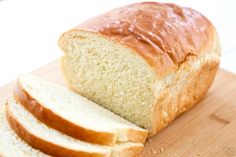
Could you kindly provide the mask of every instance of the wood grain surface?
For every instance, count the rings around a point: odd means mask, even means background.
[[[236,75],[230,73],[223,70],[219,70],[216,79],[208,93],[200,103],[192,109],[179,117],[166,128],[157,135],[147,140],[142,156],[143,157],[236,157]],[[62,75],[59,69],[59,65],[58,61],[55,61],[34,72],[33,73],[41,77],[58,84],[65,85]],[[0,88],[0,104],[4,103],[7,97],[11,96],[14,85],[14,80],[12,82]]]

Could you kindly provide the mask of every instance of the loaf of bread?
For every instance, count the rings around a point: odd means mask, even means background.
[[[73,90],[130,121],[140,126],[149,130],[149,136],[153,136],[167,125],[179,115],[189,109],[202,99],[212,83],[218,67],[220,59],[220,46],[217,34],[213,25],[202,15],[193,9],[181,7],[173,4],[152,2],[145,2],[130,5],[115,9],[85,22],[70,30],[62,35],[59,40],[59,46],[64,51],[64,55],[61,60],[61,66],[69,87]]]

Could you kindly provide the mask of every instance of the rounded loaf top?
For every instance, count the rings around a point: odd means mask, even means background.
[[[97,17],[91,19],[81,24],[75,28],[89,31],[96,32],[135,51],[138,54],[143,57],[159,76],[164,76],[173,71],[178,69],[179,66],[187,60],[189,56],[199,56],[203,53],[207,53],[208,49],[212,49],[213,44],[217,41],[217,37],[215,29],[211,23],[202,15],[193,9],[181,7],[177,5],[168,3],[148,2],[144,2],[142,3],[137,3],[115,9]]]

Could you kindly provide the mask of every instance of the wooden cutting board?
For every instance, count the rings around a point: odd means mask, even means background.
[[[210,90],[204,99],[195,107],[178,118],[156,136],[147,140],[142,156],[143,157],[236,157],[236,76],[223,70],[219,70],[214,83]],[[62,75],[59,69],[59,61],[55,61],[32,73],[34,73],[50,81],[63,85],[65,86]],[[11,95],[14,86],[14,82],[12,82],[0,88],[0,104],[4,103],[6,98]]]

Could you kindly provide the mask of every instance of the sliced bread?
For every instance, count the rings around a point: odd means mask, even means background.
[[[88,143],[71,137],[60,132],[54,129],[49,127],[41,122],[36,118],[26,109],[14,99],[9,99],[7,103],[6,111],[7,119],[12,129],[23,139],[29,144],[33,147],[40,150],[45,153],[53,156],[62,157],[118,157],[127,156],[132,157],[138,155],[142,149],[143,145],[139,143],[126,142],[117,144],[113,147],[101,145]]]
[[[73,137],[89,142],[94,143],[106,145],[113,145],[118,142],[127,142],[127,141],[140,143],[144,143],[147,136],[147,130],[142,129],[120,117],[98,105],[94,103],[86,98],[79,95],[63,87],[61,87],[32,75],[21,75],[18,79],[17,87],[14,93],[15,98],[19,100],[30,112],[42,122],[53,128]]]
[[[5,113],[5,105],[2,105],[0,111],[0,157],[49,157],[49,156],[35,149],[30,146],[24,141],[12,130],[7,121]]]

